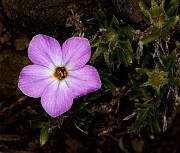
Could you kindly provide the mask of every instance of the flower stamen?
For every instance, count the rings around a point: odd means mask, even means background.
[[[57,67],[54,73],[54,75],[57,79],[62,80],[66,78],[68,74],[68,73],[65,67]]]

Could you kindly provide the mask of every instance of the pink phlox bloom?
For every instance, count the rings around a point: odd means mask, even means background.
[[[66,40],[61,47],[56,39],[45,35],[40,34],[33,37],[29,45],[28,51],[28,55],[33,64],[28,66],[24,67],[20,74],[18,82],[18,86],[23,93],[28,96],[36,98],[41,97],[41,103],[46,112],[52,117],[56,117],[62,114],[70,109],[73,103],[73,99],[84,95],[90,92],[97,90],[101,87],[101,83],[99,75],[97,71],[94,67],[89,65],[85,65],[89,60],[91,56],[91,50],[89,42],[86,38],[77,37],[73,37]]]

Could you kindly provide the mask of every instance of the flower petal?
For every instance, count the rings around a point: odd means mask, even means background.
[[[41,103],[46,112],[51,116],[54,117],[58,116],[69,110],[72,105],[74,95],[73,97],[72,92],[70,92],[70,90],[65,81],[54,80],[51,84],[50,83],[44,91],[41,98]]]
[[[35,36],[34,36],[31,41],[29,45],[28,54],[29,57],[31,61],[35,64],[41,65],[44,66],[51,68],[55,66],[55,67],[60,66],[61,66],[62,62],[62,55],[61,48],[57,40],[51,37],[44,35],[40,34]]]
[[[74,70],[78,69],[82,67],[89,61],[91,54],[90,46],[89,41],[85,38],[77,37],[73,37],[68,39],[63,43],[62,47],[63,61],[64,63],[62,64],[67,65],[67,66],[70,70]]]
[[[53,81],[53,77],[51,77],[53,73],[54,72],[50,69],[42,66],[36,65],[31,65],[24,67],[20,74],[18,84],[19,89],[26,95],[36,98],[40,97],[43,91],[48,84]]]
[[[74,71],[70,71],[68,72],[68,76],[66,80],[67,83],[69,87],[73,92],[76,97],[79,97],[93,91],[97,90],[101,87],[101,83],[99,75],[97,71],[94,67],[87,65],[82,68]]]

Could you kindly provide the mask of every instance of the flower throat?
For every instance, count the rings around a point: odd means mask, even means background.
[[[66,68],[64,67],[57,67],[55,71],[54,75],[57,79],[62,80],[66,78],[68,74]]]

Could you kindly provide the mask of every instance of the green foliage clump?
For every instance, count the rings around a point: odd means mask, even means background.
[[[96,50],[93,55],[91,59],[91,63],[94,63],[96,59],[101,55],[99,54],[103,54],[104,56],[105,61],[108,67],[111,68],[114,61],[115,62],[116,61],[123,62],[125,66],[128,66],[128,64],[132,63],[132,57],[131,53],[132,53],[131,41],[133,34],[133,29],[129,26],[122,26],[115,16],[112,17],[111,21],[109,21],[105,14],[101,11],[103,10],[99,10],[99,11],[95,13],[95,17],[98,22],[100,26],[100,31],[93,36],[90,40],[91,44],[92,47],[96,47]]]
[[[151,42],[159,38],[161,38],[165,41],[169,41],[170,35],[170,29],[175,25],[176,25],[179,20],[179,16],[177,15],[172,15],[175,10],[178,6],[179,4],[179,0],[171,0],[170,4],[169,2],[169,7],[166,12],[164,8],[165,0],[162,0],[161,4],[159,6],[155,0],[151,0],[151,7],[149,10],[148,8],[142,0],[139,4],[141,12],[144,14],[144,20],[149,27],[143,32],[142,33],[142,38],[139,42],[138,44],[141,45],[146,45]]]
[[[180,79],[177,77],[173,77],[176,72],[177,59],[176,58],[177,54],[175,50],[171,52],[171,53],[168,57],[164,57],[163,60],[164,65],[158,64],[160,63],[155,63],[155,67],[151,68],[151,70],[150,70],[146,68],[136,68],[136,72],[140,74],[140,79],[136,79],[132,76],[130,77],[132,81],[133,86],[131,89],[130,94],[131,92],[130,100],[137,100],[137,98],[139,102],[134,105],[137,107],[137,117],[132,129],[134,131],[138,131],[143,124],[144,123],[148,123],[150,129],[153,133],[154,130],[159,131],[161,129],[159,124],[158,119],[162,118],[162,116],[166,115],[168,109],[169,111],[174,111],[175,109],[175,105],[176,101],[175,97],[179,95],[174,95],[174,90],[178,90],[177,89],[176,87],[180,86]],[[164,126],[166,124],[165,120],[164,122]],[[164,127],[163,132],[165,129]],[[142,79],[145,78],[147,79]]]

